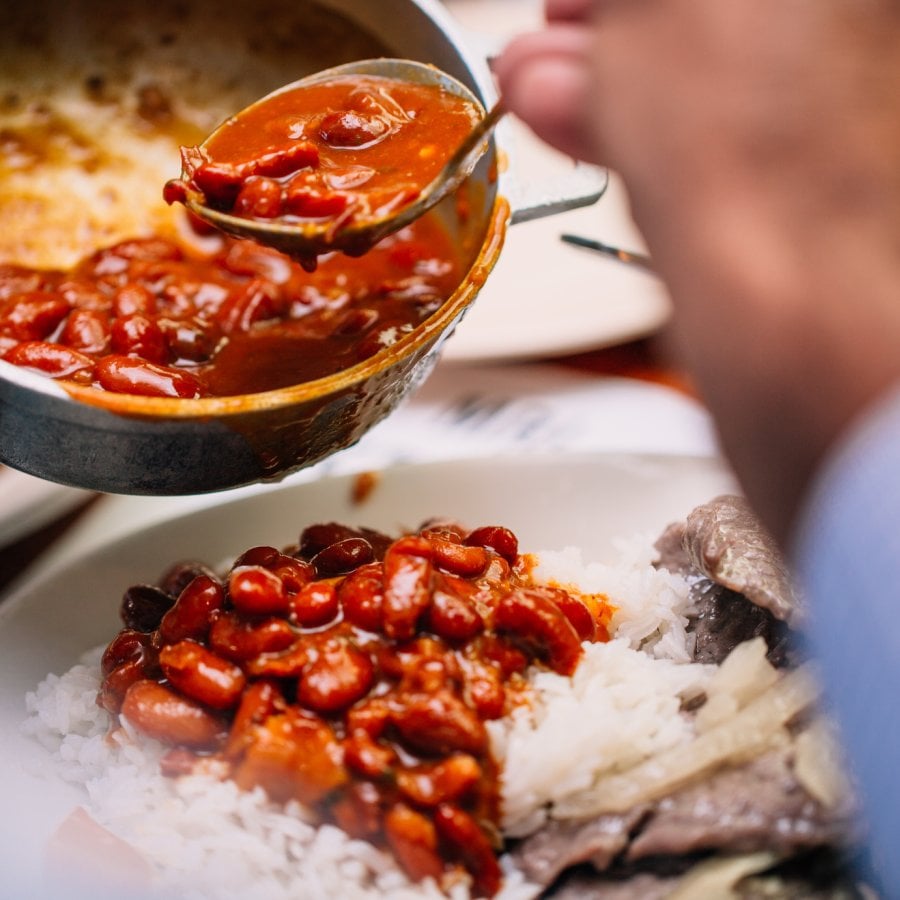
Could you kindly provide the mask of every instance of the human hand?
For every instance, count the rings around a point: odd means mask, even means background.
[[[808,482],[827,450],[862,409],[900,376],[900,251],[900,59],[894,51],[900,37],[900,11],[889,0],[669,0],[555,0],[549,4],[546,31],[514,41],[495,66],[507,104],[544,137],[575,156],[612,167],[624,176],[635,217],[675,302],[674,337],[717,423],[724,447],[747,492],[769,526],[785,543]]]

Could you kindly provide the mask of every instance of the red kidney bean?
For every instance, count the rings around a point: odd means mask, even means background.
[[[42,341],[26,341],[17,344],[1,355],[4,360],[20,367],[36,369],[55,378],[68,378],[80,372],[89,373],[93,370],[94,360],[88,356],[75,350],[55,344]]]
[[[96,310],[79,308],[72,311],[67,317],[59,339],[62,344],[84,353],[97,354],[105,352],[109,345],[109,320],[106,314]]]
[[[518,540],[516,536],[510,529],[500,526],[484,526],[476,529],[469,533],[464,542],[469,546],[479,546],[492,549],[512,565],[518,556]]]
[[[319,151],[315,144],[307,141],[297,141],[290,146],[276,149],[260,155],[252,164],[252,170],[255,175],[266,176],[273,178],[282,178],[304,169],[315,168],[319,165]]]
[[[499,600],[495,613],[495,626],[499,630],[510,634],[534,648],[544,656],[548,665],[560,674],[569,675],[573,673],[581,654],[581,643],[575,629],[557,605],[540,592],[527,589],[517,589]]]
[[[381,794],[377,786],[368,781],[357,781],[349,785],[344,793],[332,806],[331,811],[337,825],[352,838],[361,839],[374,838],[381,834],[383,821],[381,808],[382,804]]]
[[[58,294],[44,291],[31,291],[23,294],[4,304],[0,311],[0,330],[11,336],[24,341],[40,341],[48,338],[64,320],[70,311],[70,304]]]
[[[493,634],[485,634],[478,637],[473,643],[470,649],[471,655],[478,659],[482,659],[498,666],[504,680],[508,679],[514,674],[522,674],[528,666],[529,662],[528,658],[522,650],[509,644],[506,640]]]
[[[445,760],[404,768],[397,771],[396,776],[397,787],[407,800],[420,807],[434,807],[447,802],[456,802],[476,786],[483,773],[481,767],[473,756],[466,754],[454,754]]]
[[[317,628],[333,621],[339,613],[339,604],[337,591],[334,585],[329,583],[313,582],[303,587],[295,595],[290,598],[289,607],[291,620],[305,628]]]
[[[474,577],[482,574],[488,566],[489,558],[487,551],[481,546],[467,546],[438,537],[429,538],[433,548],[433,556],[434,564],[444,570],[453,574],[466,577]]]
[[[202,640],[207,636],[215,614],[224,608],[225,597],[222,585],[216,578],[203,574],[197,576],[184,588],[172,607],[162,618],[159,625],[160,636],[165,643],[173,643],[187,639]]]
[[[374,683],[375,671],[370,656],[347,641],[330,640],[324,643],[303,671],[297,690],[297,702],[314,711],[329,714],[346,709],[366,695]]]
[[[106,675],[102,681],[98,697],[98,705],[112,714],[117,714],[121,709],[128,689],[135,683],[146,678],[143,654],[122,663]]]
[[[487,745],[487,734],[483,724],[474,711],[465,705],[461,699],[448,689],[442,689],[430,694],[414,694],[403,698],[397,709],[392,710],[391,720],[405,743],[413,749],[430,754],[447,754],[458,751],[478,755],[485,752]]]
[[[181,693],[214,709],[221,710],[231,709],[237,705],[246,684],[246,677],[239,667],[224,659],[205,647],[192,641],[185,640],[162,648],[159,654],[159,663],[168,681]]]
[[[301,675],[310,661],[310,653],[309,648],[299,641],[280,651],[273,651],[261,653],[256,657],[248,659],[244,664],[244,668],[248,675],[254,678],[262,677],[273,678],[295,678]]]
[[[390,639],[407,640],[414,636],[419,619],[426,611],[431,600],[432,563],[429,558],[432,552],[430,542],[423,538],[408,537],[395,542],[386,553],[384,561],[384,583],[383,626],[384,632]]]
[[[132,315],[116,319],[111,326],[110,335],[110,346],[114,353],[137,356],[149,362],[160,364],[168,362],[168,347],[164,334],[157,323],[143,314],[137,313]]]
[[[209,631],[209,641],[211,648],[224,657],[235,662],[245,662],[265,654],[276,653],[287,649],[296,641],[297,635],[288,622],[280,618],[270,618],[245,620],[236,613],[228,611],[215,617]]]
[[[126,628],[139,632],[150,633],[158,628],[165,614],[172,608],[174,601],[170,595],[156,586],[139,584],[131,586],[125,591],[120,606],[120,616]]]
[[[549,598],[558,606],[574,628],[581,641],[593,641],[596,636],[596,621],[584,602],[563,590],[546,589],[549,593]]]
[[[206,202],[213,208],[230,209],[233,205],[244,183],[242,174],[234,167],[229,165],[212,163],[206,163],[192,170],[191,180],[198,190],[204,194]],[[166,196],[167,202],[171,203],[178,198]]]
[[[268,219],[278,217],[283,214],[282,189],[280,182],[271,178],[259,176],[250,176],[241,186],[234,202],[233,209],[234,215]]]
[[[328,113],[321,119],[318,130],[323,141],[335,148],[353,149],[368,146],[386,138],[392,130],[390,124],[383,118],[373,114],[355,110],[342,110]]]
[[[418,881],[430,877],[438,880],[443,872],[443,863],[439,853],[437,834],[434,823],[423,814],[402,803],[397,803],[389,809],[384,819],[385,835],[393,853],[403,869],[411,879]]]
[[[362,565],[368,564],[374,560],[374,553],[371,544],[362,537],[347,537],[324,548],[312,557],[311,562],[315,569],[317,576],[321,578],[327,578],[347,574]]]
[[[184,255],[179,246],[172,241],[158,237],[140,238],[123,241],[111,247],[103,249],[94,255],[94,271],[105,269],[109,259],[117,259],[148,262],[170,262],[182,260]]]
[[[170,567],[158,581],[158,587],[172,597],[177,598],[186,587],[199,575],[204,575],[213,580],[218,582],[218,577],[210,567],[199,561],[188,560],[177,563]]]
[[[471,601],[444,590],[436,589],[433,595],[432,602],[428,610],[428,628],[437,635],[451,642],[464,642],[470,640],[484,628],[483,619]]]
[[[217,316],[218,324],[224,334],[246,333],[258,322],[277,317],[283,309],[284,299],[278,287],[261,279],[255,279],[232,291],[229,297],[222,305]]]
[[[229,597],[235,608],[242,613],[253,615],[264,615],[285,614],[289,611],[290,600],[280,576],[261,566],[244,565],[232,569],[228,581],[228,591]]]
[[[504,713],[506,697],[500,669],[490,664],[469,660],[466,669],[464,697],[466,701],[477,713],[483,720],[493,720],[501,718]]]
[[[139,731],[163,743],[201,749],[212,749],[221,743],[226,731],[225,723],[220,718],[197,703],[154,681],[140,680],[132,683],[126,692],[120,713]]]
[[[333,544],[349,538],[362,536],[360,532],[350,527],[335,523],[321,523],[307,526],[300,534],[298,553],[300,557],[310,560],[318,553]]]
[[[398,758],[395,750],[387,744],[377,742],[366,730],[358,729],[351,733],[344,743],[344,762],[352,770],[359,775],[375,780],[381,780],[388,777],[397,763]]]
[[[254,731],[253,737],[234,773],[234,779],[241,788],[252,789],[261,786],[275,802],[284,802],[293,799],[312,806],[349,782],[349,774],[343,764],[340,744],[328,723],[295,707],[289,707],[284,713],[272,716]]]
[[[285,190],[282,208],[285,214],[305,219],[330,219],[340,216],[348,209],[350,198],[343,193],[302,184],[290,184]]]
[[[145,646],[148,640],[148,635],[132,629],[125,629],[118,634],[105,649],[101,659],[101,673],[105,676],[124,663],[137,659],[142,658]]]
[[[380,632],[382,625],[384,595],[383,590],[383,564],[375,563],[358,569],[344,578],[337,587],[337,597],[345,619],[357,627],[372,632]]]
[[[242,696],[233,720],[225,749],[226,757],[238,757],[252,741],[256,728],[263,725],[270,716],[285,712],[287,705],[283,694],[275,682],[267,680],[260,680],[249,684]]]
[[[219,338],[214,327],[210,324],[197,321],[168,319],[160,319],[158,323],[164,335],[170,357],[179,362],[192,362],[197,363],[209,361],[214,354]]]
[[[6,264],[0,263],[0,301],[16,295],[37,291],[48,285],[44,280],[51,281],[50,273],[44,273],[13,264]]]
[[[348,732],[353,733],[364,730],[373,740],[380,738],[390,723],[391,711],[386,700],[381,697],[371,697],[350,708],[347,712],[346,718]]]
[[[125,317],[137,314],[152,316],[157,312],[157,305],[155,296],[148,288],[140,284],[130,283],[124,285],[117,290],[113,298],[112,310],[115,317]]]
[[[98,383],[107,391],[155,397],[166,397],[186,399],[194,399],[205,396],[206,392],[200,381],[193,375],[183,370],[155,364],[131,357],[120,355],[109,355],[97,361],[95,370]]]
[[[250,548],[239,555],[235,560],[231,569],[247,566],[257,566],[272,570],[277,567],[283,556],[282,552],[276,548],[269,545],[259,545]]]
[[[474,879],[473,892],[476,896],[490,897],[497,893],[502,883],[502,873],[494,849],[484,831],[472,816],[458,807],[445,802],[439,806],[435,813],[434,820],[437,831],[442,841],[449,845],[458,857],[462,859]]]

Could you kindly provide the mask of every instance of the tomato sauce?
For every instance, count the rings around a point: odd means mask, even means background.
[[[234,396],[272,390],[317,379],[350,367],[396,342],[436,311],[463,280],[464,269],[449,236],[434,217],[427,216],[376,244],[365,256],[353,259],[335,253],[322,258],[314,274],[274,250],[231,238],[211,239],[216,247],[205,255],[171,240],[159,238],[128,240],[93,254],[68,271],[50,271],[0,264],[0,358],[54,378],[121,393],[168,397]]]
[[[228,120],[200,147],[182,148],[184,175],[166,186],[165,197],[170,202],[183,201],[192,194],[200,196],[203,205],[241,217],[299,223],[312,221],[329,222],[332,234],[349,225],[380,219],[412,202],[437,175],[480,118],[476,105],[436,85],[423,85],[377,76],[353,75],[298,86],[267,97]]]
[[[222,578],[202,563],[178,563],[154,585],[134,585],[125,592],[120,609],[124,627],[104,652],[100,705],[142,733],[171,747],[162,763],[164,773],[174,777],[209,767],[247,789],[262,787],[277,803],[297,800],[350,835],[388,849],[414,881],[429,877],[447,885],[461,872],[468,873],[476,896],[491,896],[501,887],[500,770],[491,753],[486,723],[504,716],[527,698],[526,668],[537,664],[569,676],[579,663],[583,641],[607,640],[608,608],[596,597],[533,583],[530,558],[520,554],[516,534],[499,525],[467,530],[455,524],[433,522],[399,538],[330,523],[306,527],[297,545],[283,550],[261,545],[245,551]]]

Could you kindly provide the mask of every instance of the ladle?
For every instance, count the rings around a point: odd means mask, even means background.
[[[433,66],[411,60],[383,58],[354,62],[325,70],[287,85],[265,96],[246,109],[253,108],[279,94],[314,84],[348,76],[374,76],[438,87],[464,99],[482,113],[482,117],[463,142],[452,154],[438,175],[422,189],[414,201],[391,210],[380,217],[361,218],[335,230],[331,221],[314,219],[294,221],[240,217],[214,209],[205,204],[203,194],[189,191],[184,203],[195,215],[222,231],[237,237],[247,238],[276,249],[300,260],[309,260],[337,249],[355,255],[365,251],[386,236],[408,225],[457,188],[471,173],[487,146],[487,137],[504,113],[502,102],[498,102],[487,112],[474,94],[462,83]],[[232,121],[227,120],[200,145],[201,149]]]

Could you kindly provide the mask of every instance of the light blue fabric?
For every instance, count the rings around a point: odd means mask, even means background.
[[[793,556],[801,587],[810,602],[809,641],[821,665],[827,697],[839,721],[852,770],[857,776],[870,825],[873,861],[886,897],[900,897],[900,393],[898,389],[865,416],[830,458],[815,483],[797,530]]]

